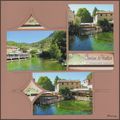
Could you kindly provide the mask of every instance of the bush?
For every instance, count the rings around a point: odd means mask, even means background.
[[[112,31],[112,27],[108,20],[106,19],[102,20],[99,20],[97,24],[102,28],[103,32],[107,32]]]
[[[69,88],[66,87],[64,88],[65,87],[61,88],[59,92],[60,92],[60,93],[64,98],[66,100],[72,99],[72,94]]]
[[[34,49],[30,51],[31,56],[34,57],[36,56],[37,50]]]

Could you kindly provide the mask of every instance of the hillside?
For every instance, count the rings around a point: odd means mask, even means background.
[[[66,59],[66,32],[64,31],[56,31],[54,32],[46,38],[37,42],[31,43],[17,43],[13,41],[7,41],[7,45],[11,46],[15,46],[20,48],[25,51],[26,50],[32,49],[36,49],[40,51],[47,52],[47,55],[52,57],[53,58],[58,59],[62,58],[60,59]]]

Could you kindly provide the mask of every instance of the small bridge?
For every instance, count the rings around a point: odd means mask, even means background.
[[[59,95],[52,92],[46,92],[44,93],[38,97],[34,103],[34,104],[38,104],[43,105],[55,103],[60,101],[63,100],[62,96]]]
[[[81,30],[82,28],[83,33],[80,33],[84,35],[84,34],[87,35],[85,34],[90,34],[100,32],[103,30],[98,26],[93,23],[81,23],[80,26]]]

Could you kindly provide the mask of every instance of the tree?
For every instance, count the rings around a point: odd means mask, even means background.
[[[92,14],[93,18],[95,16],[97,11],[99,10],[95,7]]]
[[[62,54],[61,53],[61,58],[65,60],[66,58],[66,32],[64,31],[55,31],[52,36],[52,44],[57,44],[58,47]]]
[[[56,43],[54,44],[52,44],[50,48],[50,52],[51,58],[55,58],[55,59],[59,60],[62,54],[59,48]]]
[[[43,76],[39,78],[37,83],[43,88],[47,90],[53,91],[54,89],[54,87],[50,79],[46,76]]]
[[[66,60],[66,32],[64,31],[55,31],[52,33],[46,38],[42,40],[31,44],[32,47],[36,47],[40,49],[40,50],[44,52],[44,51],[48,53],[50,53],[51,57],[51,58],[58,59],[56,60],[60,59],[64,60],[62,61]],[[43,58],[45,57],[43,56],[42,56]]]
[[[91,80],[92,78],[92,73],[90,73],[87,77],[88,80]]]
[[[89,82],[89,84],[92,79],[92,73],[90,73],[87,77],[87,79]]]
[[[58,80],[60,80],[60,79],[57,75],[54,81],[54,85],[56,85]]]
[[[67,100],[72,98],[72,94],[69,88],[66,87],[64,88],[65,87],[61,88],[59,92],[60,92],[60,93],[64,98],[65,99]]]
[[[27,48],[23,46],[21,46],[20,49],[22,52],[26,53],[28,49],[29,48]]]
[[[36,49],[32,49],[30,52],[31,56],[34,57],[36,56],[37,50]]]
[[[107,19],[103,19],[105,20],[99,20],[97,24],[102,28],[103,32],[108,32],[112,30],[111,24],[109,23]]]
[[[85,8],[80,8],[77,12],[77,16],[81,18],[81,23],[88,23],[93,21],[92,18],[92,17],[89,11]]]

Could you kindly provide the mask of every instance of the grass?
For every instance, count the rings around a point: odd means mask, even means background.
[[[82,111],[91,111],[92,109],[92,107],[90,101],[81,101],[69,100],[65,100],[67,101],[62,101],[57,104],[59,104],[59,108],[63,109],[66,110],[64,109],[71,110],[76,110],[79,111],[77,110]]]

